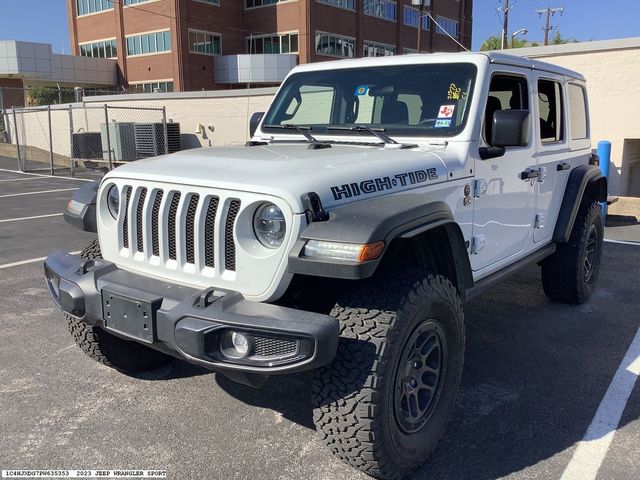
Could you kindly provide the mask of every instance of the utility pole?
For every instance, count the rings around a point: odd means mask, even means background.
[[[549,39],[549,32],[556,27],[550,25],[550,18],[558,12],[561,16],[564,12],[564,8],[558,7],[552,8],[548,6],[548,7],[544,9],[539,9],[535,11],[539,16],[546,15],[545,27],[541,28],[545,31],[544,38],[544,46],[548,45]]]
[[[508,39],[508,23],[509,9],[510,11],[509,4],[509,0],[504,0],[504,6],[502,10],[504,14],[503,17],[503,25],[502,36],[501,49],[505,49],[508,48],[507,37]]]

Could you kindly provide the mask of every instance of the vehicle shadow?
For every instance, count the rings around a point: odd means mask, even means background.
[[[538,267],[533,266],[465,306],[467,343],[465,365],[461,388],[447,431],[433,455],[412,477],[418,479],[491,479],[506,476],[551,459],[545,467],[546,476],[559,478],[570,457],[569,449],[582,439],[639,324],[637,313],[637,272],[640,267],[640,255],[634,246],[606,244],[599,286],[589,303],[581,306],[554,304],[543,295]],[[215,376],[216,383],[228,394],[247,404],[280,412],[283,417],[310,429],[314,429],[310,401],[311,373],[287,376],[274,376],[259,390],[238,384],[219,374]],[[204,374],[208,371],[185,365],[181,374]],[[623,416],[620,427],[636,419]],[[555,460],[564,451],[562,459]]]

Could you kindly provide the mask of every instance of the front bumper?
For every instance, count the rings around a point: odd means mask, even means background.
[[[140,343],[213,370],[218,370],[243,383],[258,383],[253,376],[265,379],[268,375],[289,373],[312,369],[332,362],[335,356],[339,334],[338,321],[331,316],[263,303],[248,302],[239,293],[217,291],[213,289],[199,290],[146,277],[121,270],[114,264],[101,259],[89,260],[62,252],[56,252],[47,257],[44,264],[46,282],[52,297],[61,310],[91,325],[103,328],[117,336]],[[243,358],[229,358],[221,346],[222,339],[230,335],[231,331],[243,333],[250,340],[248,354]]]

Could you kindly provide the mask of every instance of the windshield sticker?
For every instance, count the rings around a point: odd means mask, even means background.
[[[360,85],[362,86],[358,86],[355,91],[355,96],[365,96],[367,95],[369,91],[369,87],[365,85]]]
[[[452,120],[450,119],[437,119],[434,126],[436,128],[447,128],[451,126]]]
[[[464,99],[466,98],[466,94],[462,92],[461,88],[457,87],[455,83],[451,83],[449,87],[447,98],[447,99],[452,100],[457,100]]]
[[[455,109],[455,105],[442,105],[439,110],[438,114],[438,118],[452,118]]]
[[[403,187],[409,185],[414,185],[438,179],[436,167],[423,170],[419,170],[398,174],[392,177],[388,176],[370,179],[358,182],[331,187],[331,191],[335,200],[345,199],[362,195],[375,193],[386,190],[391,190],[399,186]]]

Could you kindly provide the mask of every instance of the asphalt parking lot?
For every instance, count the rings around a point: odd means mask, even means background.
[[[61,315],[53,306],[43,284],[41,258],[57,248],[76,252],[91,241],[93,236],[70,228],[59,214],[81,181],[14,173],[15,161],[0,161],[0,469],[167,469],[169,479],[344,479],[367,478],[333,458],[315,437],[309,403],[309,384],[307,375],[271,379],[261,391],[238,385],[208,371],[177,361],[161,369],[133,379],[92,361],[75,347]],[[590,302],[580,307],[553,304],[544,296],[536,266],[520,274],[466,306],[467,352],[461,392],[446,435],[429,461],[414,477],[420,479],[533,479],[588,478],[600,453],[603,461],[595,465],[598,479],[636,479],[640,470],[640,383],[632,387],[640,367],[640,357],[630,364],[628,351],[640,326],[640,246],[606,242],[599,288]],[[590,443],[580,444],[590,426],[596,434]],[[623,413],[617,423],[615,416],[615,406]]]

